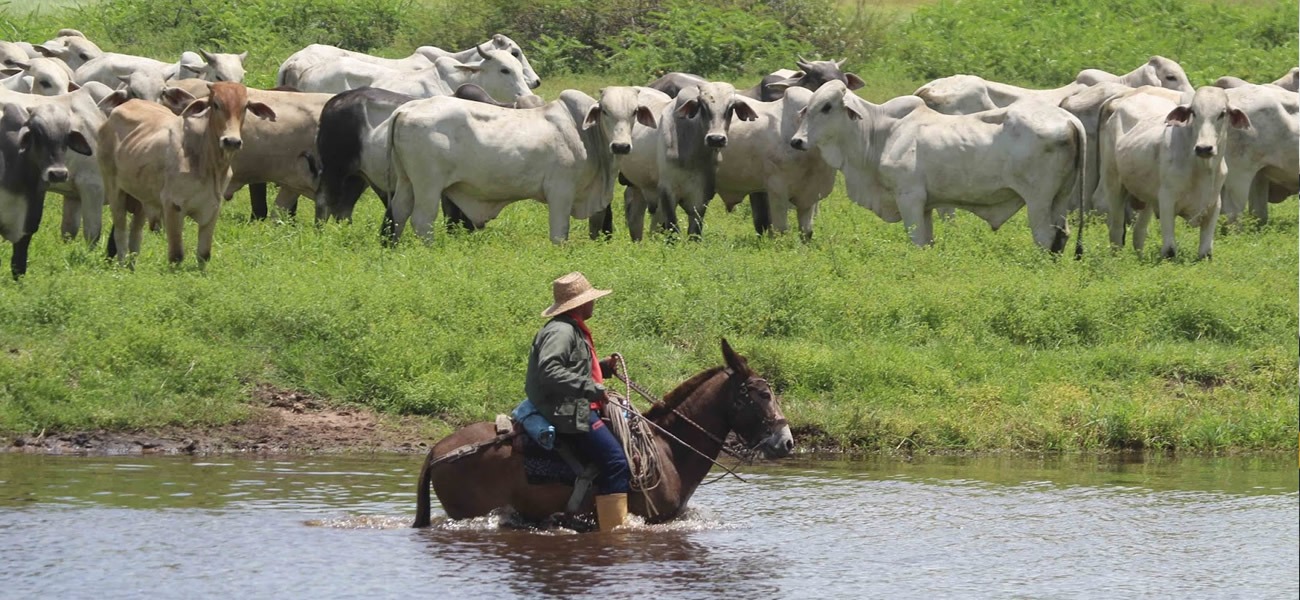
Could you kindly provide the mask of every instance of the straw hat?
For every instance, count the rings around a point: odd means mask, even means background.
[[[572,272],[554,280],[552,284],[553,289],[554,303],[540,314],[544,317],[550,318],[566,312],[596,299],[612,293],[612,290],[601,290],[593,288],[583,274],[579,272]]]

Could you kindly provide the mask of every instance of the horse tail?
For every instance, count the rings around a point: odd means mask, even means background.
[[[412,526],[416,528],[422,528],[430,526],[431,516],[430,493],[434,459],[434,449],[431,448],[423,464],[417,486],[417,512],[415,520]]]

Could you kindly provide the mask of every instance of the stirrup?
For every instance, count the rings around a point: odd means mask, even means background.
[[[574,483],[574,489],[566,505],[566,513],[571,514],[576,514],[581,506],[599,470],[597,466],[593,464],[584,465],[579,459],[568,444],[557,444],[555,450],[572,470],[579,475]]]

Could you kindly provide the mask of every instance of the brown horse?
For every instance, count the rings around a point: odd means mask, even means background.
[[[664,522],[677,517],[709,471],[728,434],[734,431],[743,443],[762,452],[768,459],[787,456],[795,445],[790,429],[767,381],[749,368],[745,359],[733,351],[724,338],[721,346],[726,365],[701,372],[676,388],[643,415],[681,441],[675,441],[654,428],[654,448],[661,470],[659,484],[646,492],[634,491],[629,494],[629,511],[651,523]],[[416,528],[430,525],[430,484],[449,518],[457,519],[484,516],[495,509],[509,506],[527,521],[538,522],[563,511],[573,489],[570,484],[529,485],[526,480],[522,453],[516,453],[510,443],[491,444],[496,434],[493,423],[479,423],[462,428],[437,443],[427,455],[418,483]],[[457,449],[476,444],[486,444],[480,451],[458,459],[438,462],[439,458]],[[589,496],[580,512],[592,512],[592,502]]]

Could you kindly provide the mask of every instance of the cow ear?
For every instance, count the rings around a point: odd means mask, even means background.
[[[1236,128],[1241,129],[1248,129],[1251,127],[1251,123],[1247,115],[1239,109],[1233,108],[1229,108],[1228,113],[1231,125]]]
[[[497,33],[492,35],[492,40],[495,46],[502,49],[507,48],[509,44],[506,40],[505,36],[501,34]]]
[[[247,105],[247,111],[262,119],[268,120],[273,122],[276,120],[277,116],[273,109],[269,106],[263,103],[250,101]]]
[[[66,48],[53,48],[38,44],[34,44],[33,48],[44,57],[55,58],[59,58],[68,51]]]
[[[649,108],[643,105],[637,107],[635,114],[638,123],[649,128],[657,128],[657,122],[654,112]]]
[[[682,118],[694,118],[699,112],[699,102],[693,99],[684,103],[674,111],[675,116]]]
[[[180,108],[185,106],[196,100],[197,98],[182,88],[168,87],[161,93],[161,98],[170,106]]]
[[[117,90],[101,99],[97,104],[101,111],[107,113],[124,103],[130,98],[126,90]]]
[[[461,63],[456,65],[455,68],[459,70],[471,73],[476,73],[481,71],[481,66],[477,64],[473,65]]]
[[[237,55],[241,63],[243,63],[246,59],[248,55],[248,51],[245,51]]]
[[[851,121],[857,121],[862,119],[862,114],[856,109],[850,106],[846,103],[844,106],[847,115]]]
[[[777,81],[766,84],[765,88],[770,90],[783,91],[791,87],[799,86],[800,78],[798,77],[793,77],[778,81]]]
[[[30,127],[24,126],[19,129],[17,142],[21,151],[27,150],[32,138],[30,134]]]
[[[128,84],[130,80],[130,76],[125,74],[120,74],[116,74],[117,79],[124,84]]]
[[[27,71],[30,67],[30,63],[15,60],[10,62],[11,65],[21,71]]]
[[[586,130],[597,124],[602,112],[602,108],[598,102],[590,107],[586,114],[581,129]]]
[[[860,89],[865,86],[865,81],[860,77],[852,73],[846,73],[845,76],[847,83],[847,87],[851,90],[855,90]]]
[[[93,152],[91,147],[85,136],[79,131],[74,130],[69,132],[67,139],[67,144],[69,149],[79,154],[86,156],[92,156]]]
[[[1181,126],[1186,125],[1191,118],[1192,112],[1190,106],[1178,106],[1167,115],[1166,126]]]
[[[209,108],[209,101],[206,99],[200,99],[189,103],[181,113],[181,117],[193,117],[201,114]]]
[[[19,68],[4,68],[0,70],[0,76],[5,78],[13,76],[24,72]]]
[[[185,64],[181,66],[182,69],[190,71],[194,73],[202,73],[206,70],[206,66],[195,65],[189,64]]]
[[[754,121],[758,119],[758,115],[748,103],[738,100],[733,102],[733,107],[734,115],[744,121]]]
[[[74,92],[80,89],[80,85],[74,82],[70,81],[67,86],[67,92]]]

